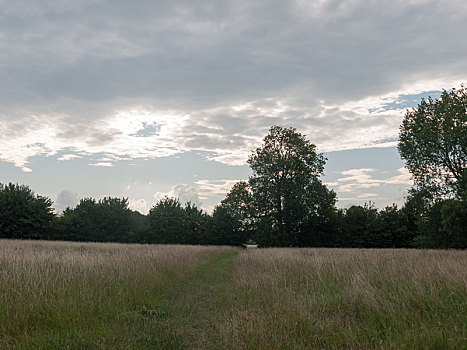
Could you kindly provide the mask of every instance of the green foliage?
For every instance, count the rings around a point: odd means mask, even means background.
[[[377,235],[378,227],[378,212],[371,203],[363,206],[352,206],[346,210],[342,225],[342,230],[341,243],[343,247],[372,247],[377,245],[375,239]]]
[[[128,242],[137,243],[147,242],[147,237],[149,230],[149,223],[148,216],[141,213],[137,211],[131,210],[130,215],[131,228],[130,233],[128,238]]]
[[[420,224],[420,229],[421,235],[415,240],[416,246],[423,248],[444,248],[467,249],[467,202],[451,199],[438,201],[428,209]]]
[[[208,215],[191,203],[186,203],[184,208],[179,200],[175,198],[166,197],[161,200],[150,210],[148,218],[149,220],[149,230],[146,243],[177,244],[212,244],[211,218]]]
[[[318,177],[323,173],[325,160],[322,154],[316,153],[316,146],[293,128],[286,128],[278,126],[273,126],[268,135],[264,138],[262,146],[254,151],[248,160],[253,173],[249,180],[249,184],[252,194],[252,205],[255,211],[254,220],[257,242],[264,246],[290,246],[309,245],[317,231],[311,230],[317,221],[325,221],[325,214],[333,210],[335,202],[335,193],[327,189],[321,182]]]
[[[148,243],[181,243],[184,239],[183,237],[184,229],[182,225],[185,217],[185,212],[179,200],[174,198],[170,198],[166,197],[158,202],[149,212],[150,239]]]
[[[46,239],[50,238],[50,230],[55,216],[53,212],[52,202],[49,198],[37,195],[28,186],[9,183],[8,185],[0,184],[0,238],[42,239]]]
[[[182,225],[184,229],[184,241],[188,244],[213,244],[215,239],[214,237],[216,233],[211,230],[212,226],[212,217],[210,216],[202,210],[198,208],[194,203],[187,202],[184,209],[185,215],[184,221]]]
[[[467,240],[466,231],[467,219],[466,215],[467,183],[467,88],[461,86],[460,90],[443,91],[439,100],[430,99],[421,101],[417,108],[407,112],[400,129],[398,148],[402,158],[406,160],[407,167],[413,176],[416,187],[411,191],[405,207],[412,207],[414,216],[412,230],[417,232],[414,242],[415,246],[430,248],[465,248]]]
[[[252,222],[254,214],[253,201],[251,191],[248,183],[244,181],[240,181],[234,185],[220,205],[215,207],[213,214],[214,229],[218,236],[218,243],[238,246],[244,244],[253,234]]]
[[[66,240],[83,241],[108,242],[125,242],[129,240],[129,236],[132,226],[131,212],[128,206],[128,199],[106,197],[97,201],[92,198],[81,199],[79,204],[73,209],[67,208],[59,219],[57,225],[60,239]]]
[[[339,211],[338,218],[338,233],[334,240],[334,246],[341,247],[348,247],[387,248],[406,248],[412,246],[417,228],[416,221],[419,215],[414,208],[413,203],[410,202],[400,209],[394,204],[378,211],[371,202],[362,206],[352,206],[348,209]]]
[[[398,148],[402,158],[406,161],[407,167],[413,176],[416,186],[428,190],[437,197],[442,196],[453,196],[461,199],[465,194],[467,159],[467,89],[463,85],[459,90],[443,91],[439,100],[423,99],[416,109],[407,112],[400,128]]]

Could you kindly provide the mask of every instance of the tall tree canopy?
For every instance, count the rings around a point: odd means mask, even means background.
[[[264,245],[281,246],[289,246],[306,245],[310,243],[310,236],[317,231],[315,223],[321,221],[325,222],[324,214],[335,206],[335,193],[327,189],[318,178],[324,171],[325,158],[316,152],[316,147],[294,128],[287,128],[279,126],[272,126],[262,145],[252,153],[248,160],[253,172],[249,180],[255,212],[256,231],[258,240]],[[312,227],[314,232],[309,232]]]
[[[411,173],[418,188],[428,191],[433,197],[447,196],[452,195],[459,198],[465,196],[467,181],[466,177],[467,159],[467,88],[461,86],[460,90],[443,91],[439,100],[430,99],[421,101],[417,108],[407,112],[400,128],[398,148],[402,158],[406,161],[407,167]]]

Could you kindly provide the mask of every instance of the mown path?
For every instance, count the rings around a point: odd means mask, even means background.
[[[147,337],[143,342],[145,347],[167,349],[204,349],[210,347],[216,347],[218,336],[217,324],[221,323],[226,314],[225,312],[231,303],[230,289],[232,285],[232,272],[234,259],[239,252],[228,252],[217,255],[209,260],[201,263],[191,272],[173,282],[173,286],[167,290],[167,294],[162,297],[151,309],[144,310],[144,316],[146,320],[143,330]]]

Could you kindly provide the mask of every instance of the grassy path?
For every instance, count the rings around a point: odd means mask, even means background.
[[[118,251],[111,263],[106,260],[107,267],[98,266],[96,262],[92,262],[89,269],[82,271],[67,270],[61,271],[55,263],[54,268],[38,263],[30,266],[41,266],[36,275],[28,270],[26,277],[18,279],[16,290],[22,290],[18,295],[2,290],[5,285],[0,284],[0,315],[0,349],[193,349],[215,348],[221,337],[218,330],[232,304],[229,292],[233,286],[233,263],[239,251],[233,249],[193,247],[188,249],[177,247],[141,247],[131,254],[118,255],[126,251],[117,247]],[[42,285],[28,286],[27,281],[34,281],[47,275],[48,271],[52,271],[46,279],[51,281]],[[144,254],[145,250],[149,250],[139,263],[134,253]],[[5,299],[17,296],[20,300],[7,300],[2,304],[2,294]],[[160,268],[160,264],[165,264],[161,271],[151,270],[155,267]],[[170,252],[158,261],[153,258]],[[101,257],[105,253],[97,251],[96,257]],[[73,253],[60,251],[66,257]],[[153,255],[152,249],[162,249]],[[30,297],[28,293],[32,293],[41,297]]]
[[[467,257],[465,251],[443,251],[343,249],[262,249],[245,252],[229,247],[134,245],[0,240],[0,349],[113,349],[335,349],[467,349],[466,325]]]
[[[198,349],[212,347],[217,343],[218,337],[216,326],[225,316],[225,309],[230,307],[229,291],[232,286],[232,275],[233,261],[239,252],[227,252],[218,255],[200,264],[190,273],[176,280],[163,296],[149,309],[144,310],[143,315],[144,321],[143,327],[138,330],[144,337],[140,345],[151,348],[172,349]]]

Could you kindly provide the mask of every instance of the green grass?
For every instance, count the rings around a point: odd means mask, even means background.
[[[0,244],[0,349],[291,349],[325,348],[330,349],[463,349],[467,347],[467,251],[312,249],[262,249],[247,251],[224,247],[134,245],[20,241],[2,240]]]
[[[263,249],[252,252],[242,253],[236,261],[235,294],[242,296],[243,303],[238,303],[228,322],[224,323],[225,347],[235,348],[266,349],[270,347],[304,349],[310,348],[345,349],[464,349],[467,344],[467,255],[465,251],[448,251],[333,249]]]
[[[211,247],[160,246],[149,246],[106,244],[92,244],[7,241],[0,241],[0,348],[37,349],[53,348],[98,349],[183,348],[192,343],[183,327],[188,328],[196,315],[180,306],[203,307],[202,299],[185,305],[184,300],[205,291],[207,284],[211,288],[224,280],[222,273],[224,268],[231,268],[231,263],[226,265],[223,261],[231,261],[236,252],[233,248]],[[208,276],[204,285],[194,281],[202,282],[203,273]]]

